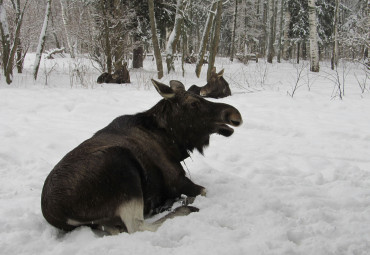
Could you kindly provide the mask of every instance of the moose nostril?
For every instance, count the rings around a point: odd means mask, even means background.
[[[241,121],[235,120],[231,120],[231,124],[235,126],[239,126],[241,123]]]

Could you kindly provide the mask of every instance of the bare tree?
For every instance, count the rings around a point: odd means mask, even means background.
[[[67,9],[67,5],[66,0],[60,0],[61,8],[61,13],[64,29],[67,43],[68,49],[68,50],[70,53],[71,58],[74,58],[75,56],[73,46],[70,35],[68,29],[68,22]]]
[[[20,0],[11,1],[16,12],[15,24],[15,30],[13,36],[13,43],[11,40],[8,23],[6,10],[2,0],[0,0],[0,29],[1,35],[2,57],[2,61],[3,69],[7,84],[10,84],[12,81],[13,72],[15,55],[17,53],[18,47],[20,44],[20,32],[23,20],[24,13],[26,8],[28,4],[28,0],[25,3],[21,10]]]
[[[219,42],[220,40],[221,23],[222,5],[222,1],[220,0],[217,5],[217,11],[214,22],[214,37],[212,38],[212,42],[211,46],[209,59],[208,63],[207,78],[207,82],[211,76],[211,73],[214,66],[215,60],[216,54],[217,56]]]
[[[51,0],[47,0],[47,5],[46,7],[44,20],[40,35],[38,44],[36,52],[36,56],[34,64],[34,70],[33,72],[34,78],[36,81],[40,64],[42,52],[43,52],[45,44],[46,34],[49,18],[51,11]]]
[[[230,61],[233,61],[235,48],[235,41],[236,27],[237,21],[238,5],[238,0],[235,0],[235,7],[233,17],[233,26],[232,33],[231,46]]]
[[[198,58],[195,71],[197,77],[199,77],[201,72],[201,70],[203,63],[205,53],[208,42],[209,36],[211,29],[213,21],[213,19],[217,6],[217,2],[219,1],[214,1],[212,5],[211,9],[208,14],[206,24],[204,29],[203,34],[201,41],[201,45],[199,51]]]
[[[157,67],[158,75],[158,79],[161,79],[163,76],[163,67],[161,54],[157,36],[157,32],[156,25],[154,9],[154,1],[152,0],[148,0],[149,14],[151,28],[152,38],[153,45],[155,58]]]
[[[283,16],[284,4],[284,0],[281,0],[280,13],[279,33],[278,38],[278,45],[277,62],[280,63],[281,61],[282,46],[282,42],[283,24]]]
[[[273,46],[274,42],[274,25],[275,15],[274,8],[275,10],[274,4],[275,6],[275,0],[269,0],[269,10],[268,33],[268,37],[267,56],[267,61],[268,63],[272,63],[272,61],[274,54],[274,50]]]
[[[183,14],[184,4],[183,0],[177,0],[176,9],[175,22],[174,27],[170,35],[167,43],[166,52],[166,59],[168,74],[171,70],[175,70],[174,67],[174,56],[176,53],[176,47],[180,37],[182,24],[183,20]]]
[[[283,34],[284,41],[283,46],[283,58],[284,60],[288,60],[289,58],[289,48],[290,44],[289,37],[289,27],[291,19],[291,14],[289,10],[289,8],[285,8],[285,14]]]
[[[333,38],[334,38],[332,54],[331,63],[331,69],[334,70],[335,66],[339,65],[338,64],[338,27],[339,9],[339,0],[335,0],[335,8],[334,17]]]

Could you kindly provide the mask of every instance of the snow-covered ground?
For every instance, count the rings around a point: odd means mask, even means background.
[[[62,59],[48,60],[42,63],[38,82],[33,82],[31,73],[32,55],[26,61],[25,75],[16,75],[13,85],[8,86],[2,78],[0,88],[0,253],[5,254],[195,254],[312,254],[317,255],[370,254],[370,96],[368,91],[362,94],[356,79],[362,80],[365,74],[360,65],[351,64],[337,72],[341,76],[346,73],[344,100],[339,100],[333,81],[336,74],[322,63],[320,74],[310,74],[308,81],[306,69],[293,98],[289,96],[301,66],[294,67],[291,63],[268,65],[262,61],[245,65],[230,62],[225,59],[217,59],[217,69],[225,68],[225,79],[229,81],[233,96],[218,101],[230,103],[241,111],[244,122],[230,138],[214,135],[204,157],[196,153],[184,163],[193,181],[208,188],[207,197],[199,197],[194,201],[200,212],[169,220],[156,232],[142,232],[129,235],[125,233],[115,236],[105,236],[84,227],[69,233],[63,233],[48,224],[43,218],[40,207],[40,196],[44,180],[55,164],[69,151],[119,115],[140,112],[154,105],[161,98],[148,82],[155,75],[155,63],[150,59],[145,61],[144,69],[130,72],[132,85],[95,84],[97,73],[89,61]],[[194,78],[194,66],[186,65],[185,78],[179,72],[166,76],[163,82],[178,78],[188,87],[193,84],[205,85],[205,65],[201,79]],[[84,77],[82,84],[75,67],[83,68]]]

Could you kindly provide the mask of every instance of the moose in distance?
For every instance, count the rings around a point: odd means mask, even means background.
[[[236,127],[242,125],[242,118],[240,112],[229,104],[211,102],[193,93],[186,91],[184,85],[178,81],[170,81],[170,87],[152,79],[153,85],[163,98],[149,110],[132,115],[124,115],[116,118],[107,126],[97,132],[90,138],[65,155],[49,174],[44,183],[41,198],[41,206],[43,215],[50,224],[65,231],[70,231],[80,226],[86,226],[104,231],[110,234],[116,234],[123,232],[131,233],[144,230],[155,231],[166,219],[189,214],[199,209],[186,204],[177,208],[172,212],[152,223],[145,222],[143,217],[148,217],[158,212],[167,205],[171,204],[183,194],[187,196],[190,200],[199,195],[206,196],[206,189],[187,178],[181,163],[195,149],[202,153],[205,146],[209,144],[210,134],[219,134],[226,137],[231,136],[234,131],[231,126]]]
[[[207,84],[202,87],[200,87],[196,85],[192,85],[188,90],[190,92],[194,93],[203,97],[217,98],[221,98],[229,96],[231,96],[231,91],[228,83],[223,77],[224,69],[223,69],[218,73],[216,73],[216,68],[212,68],[210,78],[208,79]]]

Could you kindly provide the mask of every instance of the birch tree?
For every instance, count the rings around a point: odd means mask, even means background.
[[[308,0],[308,9],[309,23],[310,53],[310,71],[315,72],[319,72],[320,67],[319,66],[319,58],[318,37],[317,28],[316,9],[315,0]]]
[[[154,9],[154,1],[152,0],[148,0],[149,15],[150,21],[151,30],[152,36],[152,40],[156,62],[158,74],[158,79],[161,79],[163,76],[163,67],[161,54],[157,36],[157,32],[156,25]]]
[[[49,18],[51,11],[51,0],[48,0],[45,12],[45,16],[39,39],[39,40],[36,52],[36,56],[34,64],[34,71],[33,69],[34,81],[35,79],[36,81],[38,72],[41,59],[41,56],[44,49],[46,37],[46,33],[48,24]]]

